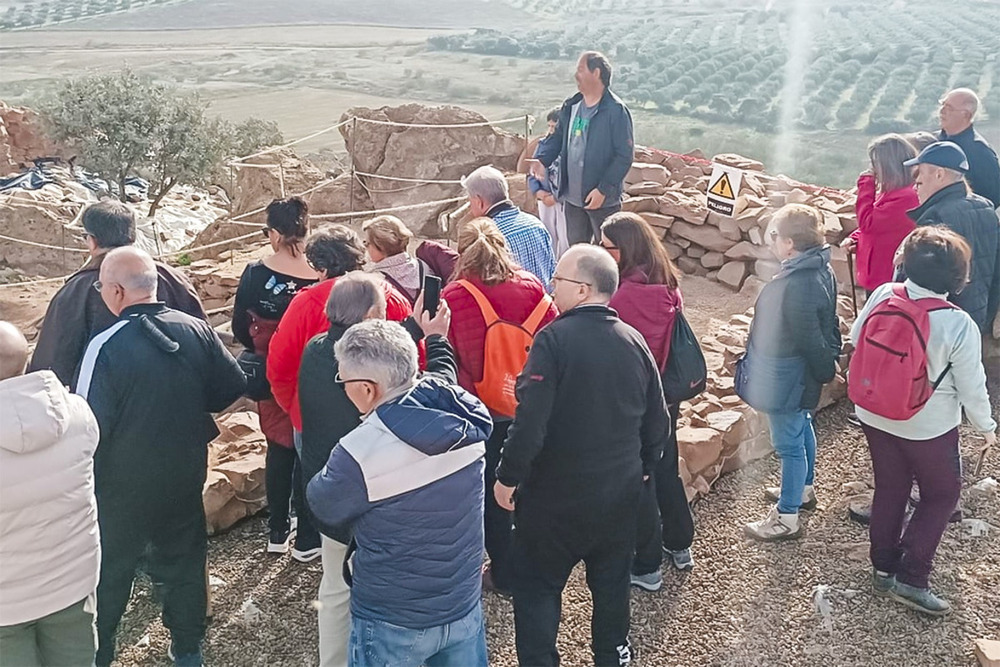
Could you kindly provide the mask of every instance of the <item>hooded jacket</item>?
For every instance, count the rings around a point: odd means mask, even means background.
[[[834,378],[842,341],[836,309],[837,285],[830,263],[831,250],[826,245],[810,249],[793,258],[783,261],[779,272],[771,282],[764,286],[757,300],[747,343],[764,357],[781,358],[800,357],[806,364],[805,387],[800,405],[800,409],[811,410],[818,405],[822,385]]]
[[[69,392],[52,371],[40,371],[0,381],[0,557],[0,627],[39,619],[81,601],[96,590],[100,565],[100,544],[94,488],[93,456],[99,441],[98,423],[84,399]]]
[[[619,287],[607,305],[617,312],[622,321],[630,325],[641,333],[654,357],[658,367],[662,372],[670,352],[671,339],[677,312],[683,309],[683,302],[680,290],[663,284],[649,284],[647,274],[643,270],[637,269],[621,276]]]
[[[865,173],[858,177],[856,210],[859,227],[850,235],[857,243],[857,262],[856,277],[859,285],[870,291],[887,282],[891,282],[894,270],[893,259],[896,250],[901,242],[916,227],[906,212],[920,204],[915,190],[912,185],[876,194],[875,176],[870,173]]]
[[[51,369],[66,386],[74,387],[78,368],[88,341],[115,323],[116,319],[93,286],[99,277],[99,273],[105,254],[100,254],[90,259],[81,269],[71,276],[53,298],[47,309],[28,371]],[[158,277],[157,298],[169,307],[203,320],[208,319],[193,287],[183,273],[163,263],[156,262]]]
[[[404,394],[379,406],[336,445],[324,470],[308,483],[307,500],[322,533],[332,536],[352,528],[358,549],[353,559],[352,616],[419,630],[458,621],[480,604],[484,540],[483,527],[485,443],[493,426],[487,409],[476,397],[439,377],[426,375]]]
[[[604,207],[618,205],[622,199],[624,179],[632,165],[634,153],[633,122],[629,109],[617,95],[606,89],[590,122],[584,156],[582,187],[584,196],[595,188],[605,195]],[[562,104],[555,131],[546,142],[540,142],[535,157],[547,168],[560,158],[561,171],[556,198],[564,201],[569,189],[568,147],[573,107],[584,99],[582,93],[577,93]]]
[[[96,489],[102,512],[108,507],[145,508],[156,502],[159,508],[175,499],[200,498],[207,472],[207,444],[220,433],[210,413],[222,411],[242,395],[246,382],[244,373],[208,323],[157,303],[131,305],[122,311],[117,322],[92,340],[83,357],[77,392],[88,401],[100,425],[101,439],[95,458]]]
[[[1000,222],[991,202],[983,197],[969,192],[964,181],[952,184],[933,194],[921,205],[908,213],[918,226],[942,224],[963,237],[969,244],[972,252],[969,282],[961,292],[950,296],[950,301],[970,314],[982,333],[986,333],[1000,305]]]

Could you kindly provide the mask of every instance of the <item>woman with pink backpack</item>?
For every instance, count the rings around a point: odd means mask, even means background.
[[[908,280],[904,283],[886,283],[874,291],[850,331],[855,351],[850,364],[849,392],[869,445],[875,479],[870,531],[874,593],[889,597],[924,614],[940,617],[950,612],[950,604],[931,592],[928,581],[934,555],[961,493],[962,484],[958,429],[963,410],[974,428],[985,436],[987,447],[995,443],[997,423],[991,415],[978,328],[970,315],[947,302],[948,294],[960,292],[969,279],[970,247],[962,237],[943,227],[920,227],[904,241],[903,264]],[[906,510],[914,478],[920,491],[920,502],[904,531]]]

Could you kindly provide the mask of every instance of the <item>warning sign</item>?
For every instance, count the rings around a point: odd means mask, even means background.
[[[742,181],[742,170],[736,168],[714,163],[707,193],[707,207],[712,211],[731,218],[734,213],[736,201]]]

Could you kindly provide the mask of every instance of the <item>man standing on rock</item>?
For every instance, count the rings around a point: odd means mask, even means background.
[[[657,366],[641,333],[623,322],[607,304],[618,285],[618,266],[604,249],[582,244],[570,248],[561,259],[553,279],[553,298],[562,314],[536,336],[515,390],[519,403],[504,446],[494,491],[498,505],[514,513],[515,533],[511,551],[517,655],[520,665],[536,667],[560,664],[555,642],[560,621],[561,595],[573,567],[582,560],[586,564],[588,585],[593,596],[592,645],[596,666],[629,664],[630,578],[636,534],[636,516],[643,484],[655,469],[671,430]],[[607,387],[615,387],[614,396],[608,396]]]
[[[967,88],[959,88],[949,92],[940,102],[939,116],[941,128],[937,138],[942,141],[949,141],[958,145],[966,155],[968,162],[968,171],[965,177],[973,192],[991,201],[994,208],[1000,206],[1000,162],[996,153],[983,136],[974,129],[973,122],[979,108],[980,101],[976,93]]]
[[[491,218],[505,238],[508,248],[517,263],[524,269],[532,273],[546,286],[550,283],[555,266],[552,240],[548,231],[537,217],[521,210],[510,200],[508,183],[502,172],[491,166],[478,167],[461,181],[468,194],[471,214],[474,218],[481,217]]]
[[[202,493],[207,471],[207,444],[219,434],[211,413],[222,411],[242,395],[246,384],[244,373],[208,323],[157,302],[158,270],[151,257],[139,248],[121,247],[106,254],[95,286],[116,321],[89,343],[81,363],[77,392],[88,401],[99,425],[100,440],[94,459],[102,558],[97,595],[98,667],[110,665],[114,657],[116,629],[131,595],[136,568],[148,546],[152,545],[151,563],[163,585],[163,623],[171,632],[170,655],[180,667],[200,667],[207,604],[206,575],[207,535]]]
[[[122,202],[110,199],[90,206],[84,211],[81,220],[90,257],[86,264],[68,279],[49,304],[28,371],[51,369],[64,385],[73,385],[86,346],[89,340],[112,325],[116,319],[93,288],[106,254],[114,248],[132,245],[135,241],[135,218],[131,209]],[[169,307],[204,320],[206,315],[192,285],[182,273],[158,261],[155,265],[158,276],[156,295]]]
[[[565,203],[565,213],[569,245],[600,240],[600,226],[608,216],[620,210],[625,177],[632,164],[634,152],[633,125],[630,111],[622,100],[609,89],[613,68],[607,56],[595,51],[587,51],[580,56],[575,75],[579,92],[564,102],[560,110],[557,126],[551,139],[541,144],[531,165],[533,175],[540,180],[546,179],[546,169],[559,157],[561,173],[556,199]]]

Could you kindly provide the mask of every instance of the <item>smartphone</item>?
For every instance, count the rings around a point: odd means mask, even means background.
[[[423,279],[423,309],[433,317],[436,315],[439,306],[441,286],[441,277],[430,275],[425,275]]]

